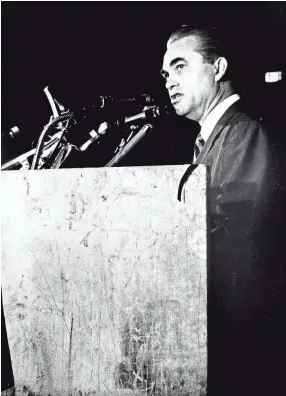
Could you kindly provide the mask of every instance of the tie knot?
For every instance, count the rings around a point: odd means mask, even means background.
[[[203,146],[204,144],[205,143],[203,138],[201,134],[202,133],[199,133],[196,139],[196,144],[198,142],[202,144]]]
[[[205,142],[202,136],[201,137],[201,133],[200,132],[196,139],[195,143],[194,154],[194,161],[196,160],[202,149],[205,143]]]

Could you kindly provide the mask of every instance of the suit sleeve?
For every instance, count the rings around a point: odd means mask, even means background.
[[[219,314],[231,324],[248,325],[265,314],[266,307],[269,302],[267,295],[269,268],[268,229],[273,203],[276,182],[275,171],[276,167],[274,155],[265,131],[258,123],[246,120],[237,123],[230,130],[223,144],[222,156],[220,162],[219,185],[212,199],[215,204],[215,212],[212,219],[217,219],[220,226],[211,239],[212,253],[215,263],[212,269],[212,277],[214,281],[214,302],[216,301],[218,307],[223,307]]]
[[[257,227],[266,215],[267,206],[271,205],[272,194],[275,189],[275,184],[276,180],[275,173],[276,166],[275,161],[275,157],[265,130],[257,123],[249,121],[250,122],[241,122],[237,124],[232,128],[223,145],[223,152],[221,163],[219,178],[219,187],[217,199],[217,207],[218,213],[222,212],[226,212],[228,219],[228,226],[232,227],[232,221],[237,220],[237,216],[240,217],[240,209],[245,208],[249,213],[243,224],[251,232],[252,227]]]

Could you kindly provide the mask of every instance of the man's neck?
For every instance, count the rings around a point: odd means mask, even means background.
[[[200,120],[198,121],[201,127],[207,117],[216,106],[227,98],[235,93],[233,90],[233,89],[228,88],[230,89],[223,90],[216,95],[213,101],[212,101]]]

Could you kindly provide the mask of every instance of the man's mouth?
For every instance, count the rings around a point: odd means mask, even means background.
[[[177,93],[172,95],[171,96],[171,103],[174,104],[178,102],[183,94],[179,93]]]

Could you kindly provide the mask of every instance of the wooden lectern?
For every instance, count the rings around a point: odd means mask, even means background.
[[[177,198],[179,184],[189,165],[174,166],[16,171],[2,172],[2,280],[3,304],[17,395],[97,395],[164,395],[197,396],[206,394],[207,374],[207,212],[206,206],[207,174],[205,165],[198,166],[186,182],[184,193],[185,200],[180,202]]]

